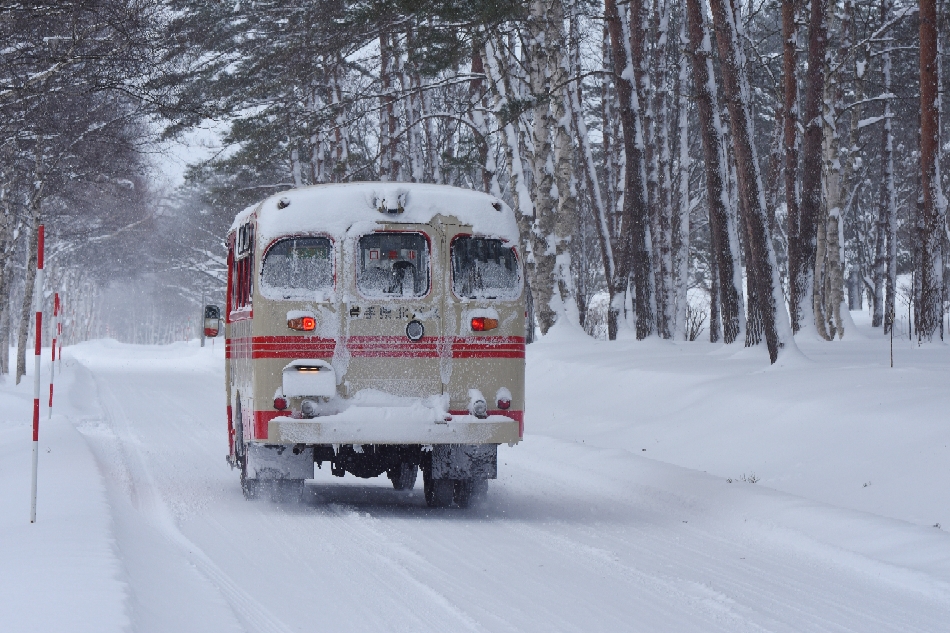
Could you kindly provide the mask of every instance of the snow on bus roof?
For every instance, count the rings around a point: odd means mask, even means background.
[[[265,243],[282,235],[317,231],[341,238],[357,223],[427,223],[438,214],[455,217],[463,224],[472,226],[473,233],[500,238],[511,243],[517,243],[519,234],[513,211],[501,200],[485,193],[450,186],[412,183],[362,182],[318,185],[283,191],[247,208],[237,215],[230,230],[234,230],[256,212],[258,237]],[[402,206],[402,213],[382,213],[379,208],[394,210]]]

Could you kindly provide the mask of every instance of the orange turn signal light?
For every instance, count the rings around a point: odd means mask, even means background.
[[[316,323],[314,317],[305,316],[288,320],[287,324],[290,329],[301,331],[314,331]]]
[[[473,317],[471,320],[471,330],[478,332],[492,330],[498,328],[498,320],[496,319],[485,317]]]

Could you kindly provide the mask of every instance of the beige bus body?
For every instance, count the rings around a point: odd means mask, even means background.
[[[241,470],[245,494],[253,496],[264,480],[297,489],[313,472],[313,465],[330,462],[333,473],[372,477],[386,472],[397,489],[411,488],[421,466],[429,505],[468,504],[497,474],[497,445],[514,445],[523,437],[525,313],[523,276],[516,223],[511,209],[493,196],[452,187],[399,183],[356,183],[308,187],[278,194],[239,213],[228,235],[229,267],[225,331],[230,463]]]

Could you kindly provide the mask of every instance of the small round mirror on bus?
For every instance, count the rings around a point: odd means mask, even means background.
[[[204,333],[206,337],[216,337],[220,330],[220,308],[215,305],[206,305],[204,308]]]

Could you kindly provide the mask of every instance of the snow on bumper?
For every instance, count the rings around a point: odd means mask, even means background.
[[[268,423],[268,443],[343,444],[514,444],[520,441],[519,421],[503,415],[491,415],[482,420],[471,415],[453,415],[449,421],[433,422],[430,416],[407,416],[404,408],[354,407],[340,414],[307,419],[299,419],[288,417],[276,417]]]

